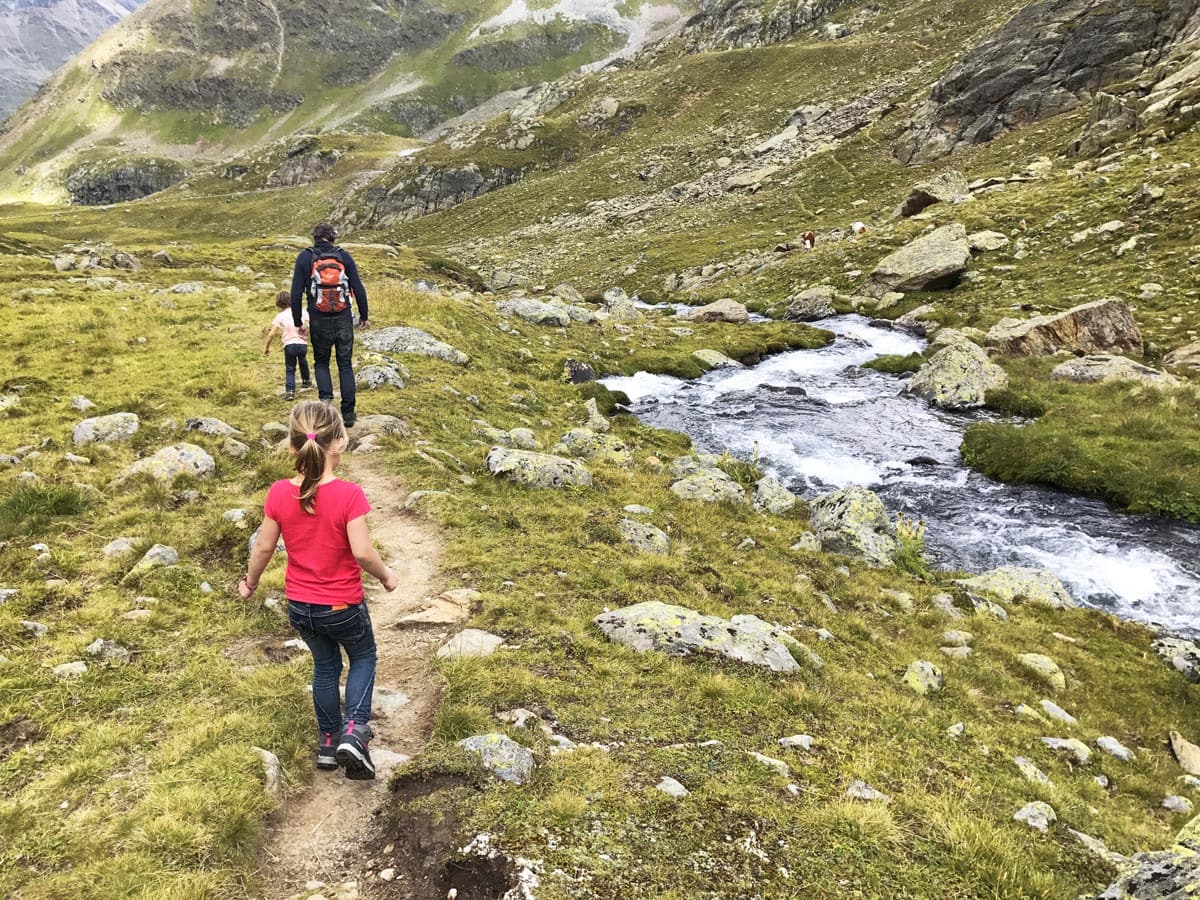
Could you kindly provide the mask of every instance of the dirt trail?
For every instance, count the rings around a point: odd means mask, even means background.
[[[440,684],[429,664],[436,650],[458,626],[447,624],[396,626],[400,618],[430,607],[442,588],[439,578],[441,543],[437,528],[402,507],[407,491],[367,455],[348,456],[342,474],[362,486],[374,509],[367,522],[384,561],[400,574],[400,586],[388,595],[372,578],[366,578],[366,594],[378,646],[378,659],[372,719],[375,735],[370,748],[378,775],[375,781],[349,781],[341,770],[325,772],[314,769],[291,774],[298,777],[276,814],[259,864],[266,898],[282,900],[303,891],[306,881],[330,883],[353,881],[365,888],[364,851],[376,826],[372,813],[383,804],[389,773],[421,749],[429,738],[440,695]]]

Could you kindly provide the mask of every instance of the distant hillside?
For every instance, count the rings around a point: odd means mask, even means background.
[[[0,118],[6,116],[25,102],[54,71],[105,30],[142,4],[146,0],[0,0]]]
[[[690,11],[680,4],[649,7],[603,0],[533,9],[519,2],[507,7],[496,3],[467,8],[450,0],[345,0],[333,10],[315,0],[257,0],[223,5],[213,0],[152,0],[61,69],[42,93],[11,118],[0,144],[0,179],[13,197],[103,204],[154,193],[185,177],[195,164],[221,159],[298,132],[369,131],[403,136],[419,134],[507,90],[549,81],[584,65],[606,61],[641,44],[682,21]]]

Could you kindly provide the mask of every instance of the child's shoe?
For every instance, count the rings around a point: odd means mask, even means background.
[[[302,381],[299,387],[303,390],[311,390],[313,386],[311,381]]]
[[[339,744],[336,749],[336,759],[345,769],[347,779],[354,780],[371,780],[375,778],[375,770],[368,751],[368,742],[374,734],[368,725],[348,721],[344,727]]]
[[[295,398],[295,391],[285,391],[284,398],[287,401],[293,401]]]
[[[323,732],[319,734],[316,765],[319,770],[335,770],[340,766],[336,754],[336,746],[331,732]]]

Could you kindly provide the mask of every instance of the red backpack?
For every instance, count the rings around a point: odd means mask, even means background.
[[[331,253],[320,255],[312,248],[313,259],[308,288],[308,294],[315,309],[322,313],[339,313],[348,307],[353,296],[346,273],[346,268],[338,247]]]

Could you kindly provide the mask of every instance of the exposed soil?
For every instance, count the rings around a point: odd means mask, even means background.
[[[368,848],[379,846],[381,824],[378,815],[389,795],[387,785],[392,770],[420,751],[429,738],[442,687],[429,662],[455,626],[439,625],[396,627],[398,618],[426,608],[442,589],[439,579],[441,543],[436,527],[401,507],[406,493],[402,486],[366,455],[357,455],[345,461],[344,476],[361,484],[374,509],[368,520],[373,538],[385,561],[400,574],[400,586],[388,595],[369,577],[366,593],[379,649],[373,708],[371,754],[377,770],[377,780],[360,782],[347,780],[341,771],[299,773],[305,782],[293,786],[275,817],[259,866],[266,897],[283,899],[303,891],[307,882],[358,882],[362,895],[369,895]]]

